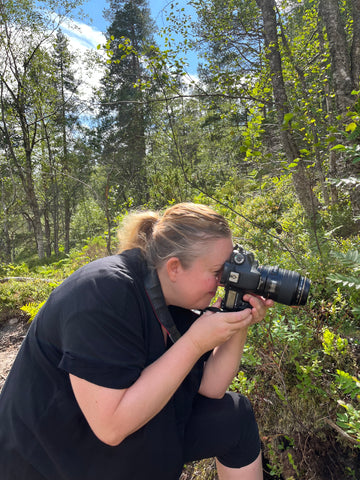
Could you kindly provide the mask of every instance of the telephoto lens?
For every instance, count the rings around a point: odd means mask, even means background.
[[[307,277],[301,276],[298,272],[283,269],[276,266],[259,266],[258,269],[260,273],[260,280],[257,289],[257,293],[267,298],[270,298],[277,302],[287,305],[295,306],[296,305],[304,305],[306,304],[310,288],[310,281]]]

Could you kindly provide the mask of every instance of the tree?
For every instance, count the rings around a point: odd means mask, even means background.
[[[348,124],[354,120],[358,122],[358,113],[359,106],[354,92],[359,91],[360,69],[360,0],[352,0],[346,4],[347,10],[336,0],[319,0],[319,12],[326,31],[332,68],[332,79],[336,102],[337,111],[343,123]],[[360,172],[360,163],[353,163],[353,156],[336,155],[337,164],[333,161],[332,174],[344,177],[353,176],[358,179]],[[358,218],[357,222],[360,226],[360,188],[355,183],[355,188],[350,188],[349,192],[354,216]],[[358,143],[358,131],[348,139],[347,144]],[[357,110],[354,115],[353,109]]]
[[[35,24],[22,25],[23,30],[17,29],[17,25],[11,22],[9,7],[1,4],[1,54],[4,60],[0,74],[1,129],[1,133],[4,139],[12,167],[20,179],[32,214],[32,221],[39,257],[44,257],[43,227],[41,221],[41,212],[35,186],[34,173],[36,166],[33,156],[33,151],[37,142],[40,112],[38,108],[42,93],[39,88],[40,76],[47,76],[41,67],[45,65],[46,53],[40,49],[44,39],[38,36],[38,31]],[[27,33],[27,28],[31,28],[31,33]],[[26,43],[24,35],[28,38]],[[21,46],[26,45],[25,49]]]
[[[243,145],[241,149],[245,154],[240,161],[256,163],[259,172],[267,170],[268,174],[276,177],[290,175],[298,198],[302,205],[307,218],[319,221],[323,206],[336,214],[349,193],[354,216],[358,213],[357,187],[348,192],[332,179],[339,178],[339,156],[332,148],[338,143],[348,143],[357,138],[358,108],[356,92],[358,88],[358,70],[359,33],[354,28],[360,22],[358,1],[321,2],[317,0],[276,2],[258,0],[225,2],[218,0],[207,2],[200,0],[192,3],[196,6],[199,20],[197,25],[198,43],[206,61],[202,69],[202,78],[206,81],[208,94],[233,99],[234,108],[247,115],[247,127],[243,131]],[[340,178],[352,177],[357,179],[359,172],[359,162],[354,162],[350,152],[343,165]]]
[[[55,54],[54,58],[57,74],[53,81],[57,92],[58,102],[57,114],[53,119],[54,124],[59,130],[57,142],[57,163],[58,165],[53,172],[54,183],[52,216],[54,225],[54,251],[58,254],[58,224],[59,200],[59,187],[61,191],[62,207],[64,218],[64,236],[65,252],[69,254],[70,246],[70,228],[72,212],[76,196],[76,188],[77,182],[71,179],[71,174],[76,171],[78,176],[80,174],[76,160],[71,154],[70,147],[74,140],[74,135],[70,136],[70,132],[73,132],[78,127],[79,105],[79,99],[77,95],[78,82],[74,79],[73,67],[75,60],[75,55],[70,53],[68,45],[68,41],[61,31],[62,30],[58,30],[54,47]],[[59,176],[59,182],[56,180]]]
[[[292,131],[291,124],[289,120],[291,114],[289,106],[290,102],[286,91],[283,73],[281,55],[278,40],[278,26],[276,18],[276,7],[275,0],[263,1],[265,0],[256,0],[262,14],[266,56],[269,63],[269,72],[271,80],[274,100],[282,143],[288,160],[290,164],[296,163],[293,172],[294,185],[299,199],[303,206],[308,217],[315,220],[320,205],[313,191],[314,185],[311,180],[310,175],[307,175],[305,162],[301,155],[299,146]]]
[[[112,55],[106,75],[103,79],[102,107],[100,116],[102,124],[101,129],[103,136],[103,146],[102,163],[109,165],[113,179],[112,183],[117,185],[119,203],[127,204],[130,197],[136,206],[148,200],[145,165],[146,151],[146,131],[150,121],[150,107],[145,105],[145,96],[141,88],[135,88],[136,82],[145,80],[147,73],[142,58],[146,53],[147,45],[153,42],[152,34],[154,27],[146,0],[125,1],[111,0],[110,7],[106,12],[106,17],[111,23],[107,32]]]
[[[78,100],[75,94],[77,86],[71,70],[75,57],[70,55],[65,37],[58,29],[59,25],[50,20],[47,12],[42,13],[31,3],[1,3],[1,20],[0,54],[3,59],[0,75],[0,87],[1,119],[0,130],[13,177],[20,182],[26,198],[22,214],[32,226],[39,257],[50,255],[53,246],[55,253],[59,253],[59,239],[62,221],[64,219],[65,241],[65,250],[69,252],[71,214],[74,207],[76,187],[80,184],[70,173],[82,174],[76,159],[70,150],[78,140],[74,132],[79,114]],[[65,7],[65,16],[77,3],[66,2],[56,5],[60,8]],[[73,138],[68,134],[73,131]],[[49,2],[50,8],[55,6]]]

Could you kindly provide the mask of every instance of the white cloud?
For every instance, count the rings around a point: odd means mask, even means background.
[[[103,33],[88,25],[78,22],[67,20],[62,23],[61,28],[64,34],[69,38],[75,49],[79,48],[82,50],[96,49],[97,45],[105,43],[105,37]]]
[[[102,49],[97,50],[97,45],[103,45],[106,41],[104,34],[92,27],[88,25],[70,20],[64,20],[60,28],[69,41],[69,50],[76,55],[76,59],[74,69],[75,78],[79,81],[79,85],[78,92],[81,99],[86,102],[94,102],[93,89],[100,87],[100,81],[104,73],[104,59],[105,55]]]

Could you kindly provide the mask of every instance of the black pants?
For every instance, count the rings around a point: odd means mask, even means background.
[[[228,467],[239,468],[252,463],[258,456],[260,452],[260,439],[257,425],[251,405],[247,398],[236,393],[228,393],[221,399],[211,399],[198,395],[189,421],[185,432],[184,447],[184,463],[195,460],[212,457],[217,457],[221,463]]]
[[[101,478],[119,480],[178,480],[184,464],[190,461],[213,457],[217,457],[221,463],[228,467],[239,468],[252,463],[260,453],[260,443],[258,429],[250,403],[247,398],[235,393],[228,393],[221,399],[211,399],[197,395],[190,417],[186,425],[184,435],[180,435],[172,421],[173,415],[164,418],[170,423],[162,422],[162,415],[158,415],[150,422],[154,425],[151,429],[144,427],[130,436],[117,447],[110,447],[97,440],[95,450],[89,452],[88,458],[77,472],[76,465],[72,469],[72,461],[79,452],[67,452],[66,445],[63,449],[64,454],[68,456],[68,462],[59,464],[59,468],[53,467],[53,474],[40,473],[46,463],[51,463],[51,458],[44,460],[37,460],[34,454],[34,467],[19,453],[17,458],[14,451],[9,459],[5,448],[0,449],[0,479],[12,480],[88,480]],[[114,470],[108,460],[108,456],[114,453],[120,457],[119,468]],[[170,401],[163,411],[172,411],[172,406]]]

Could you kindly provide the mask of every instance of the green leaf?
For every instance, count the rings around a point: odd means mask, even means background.
[[[290,121],[291,121],[294,116],[294,114],[292,113],[288,113],[284,115],[283,126],[287,126]]]
[[[352,132],[357,128],[357,124],[353,122],[347,125],[345,130],[348,132],[350,132],[348,131]]]

